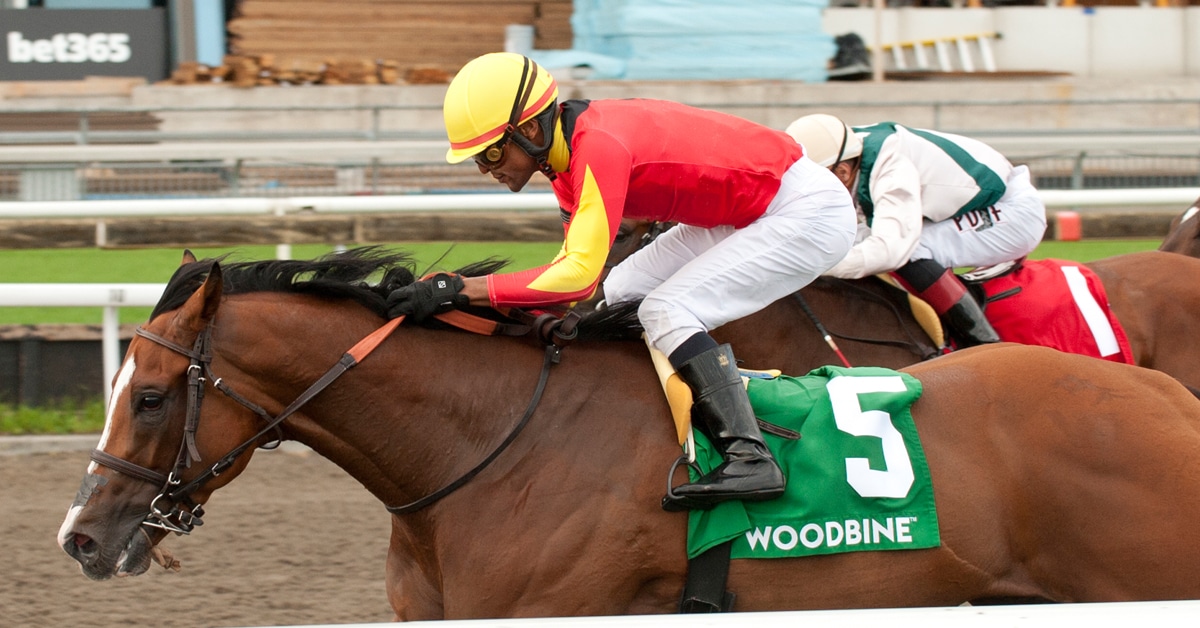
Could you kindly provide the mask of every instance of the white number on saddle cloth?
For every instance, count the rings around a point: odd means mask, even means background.
[[[867,458],[846,458],[847,482],[863,497],[904,498],[914,484],[914,471],[902,435],[893,425],[889,413],[878,410],[863,411],[858,395],[866,393],[887,392],[906,392],[905,384],[900,376],[836,377],[826,383],[837,428],[851,435],[876,437],[881,440],[886,470],[871,469]]]

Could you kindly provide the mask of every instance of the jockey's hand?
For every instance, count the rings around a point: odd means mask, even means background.
[[[460,292],[465,284],[460,276],[451,274],[439,273],[430,277],[419,280],[408,286],[396,289],[389,294],[386,300],[389,319],[404,316],[414,322],[419,322],[434,314],[469,305],[469,298]]]

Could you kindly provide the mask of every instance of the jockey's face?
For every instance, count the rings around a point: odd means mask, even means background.
[[[510,139],[501,145],[499,157],[493,161],[487,159],[487,153],[494,147],[490,147],[474,159],[481,173],[486,174],[490,173],[496,181],[505,185],[513,192],[518,192],[526,185],[534,173],[538,171],[537,161]],[[530,120],[516,130],[537,145],[541,144],[541,129],[535,120]]]

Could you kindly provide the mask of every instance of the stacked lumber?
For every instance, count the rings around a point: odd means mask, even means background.
[[[320,60],[291,57],[281,58],[269,53],[249,56],[226,55],[221,65],[213,67],[197,62],[182,62],[164,84],[186,85],[205,83],[225,83],[238,87],[247,87],[281,85],[348,84],[395,84],[401,81],[398,63],[394,61],[361,57],[353,58],[331,58]]]
[[[267,55],[310,63],[327,63],[331,59],[386,59],[395,61],[401,78],[413,70],[423,70],[422,78],[427,81],[435,70],[447,79],[472,57],[503,49],[507,24],[535,25],[535,48],[570,48],[572,0],[340,0],[334,3],[321,0],[240,0],[236,17],[226,26],[230,36],[230,53],[243,57],[261,57]]]

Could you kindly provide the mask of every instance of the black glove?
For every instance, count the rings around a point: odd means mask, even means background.
[[[439,273],[428,278],[417,281],[410,285],[391,291],[386,300],[389,319],[404,316],[414,322],[419,322],[434,314],[469,305],[469,298],[461,292],[465,284],[460,276],[444,273]]]

